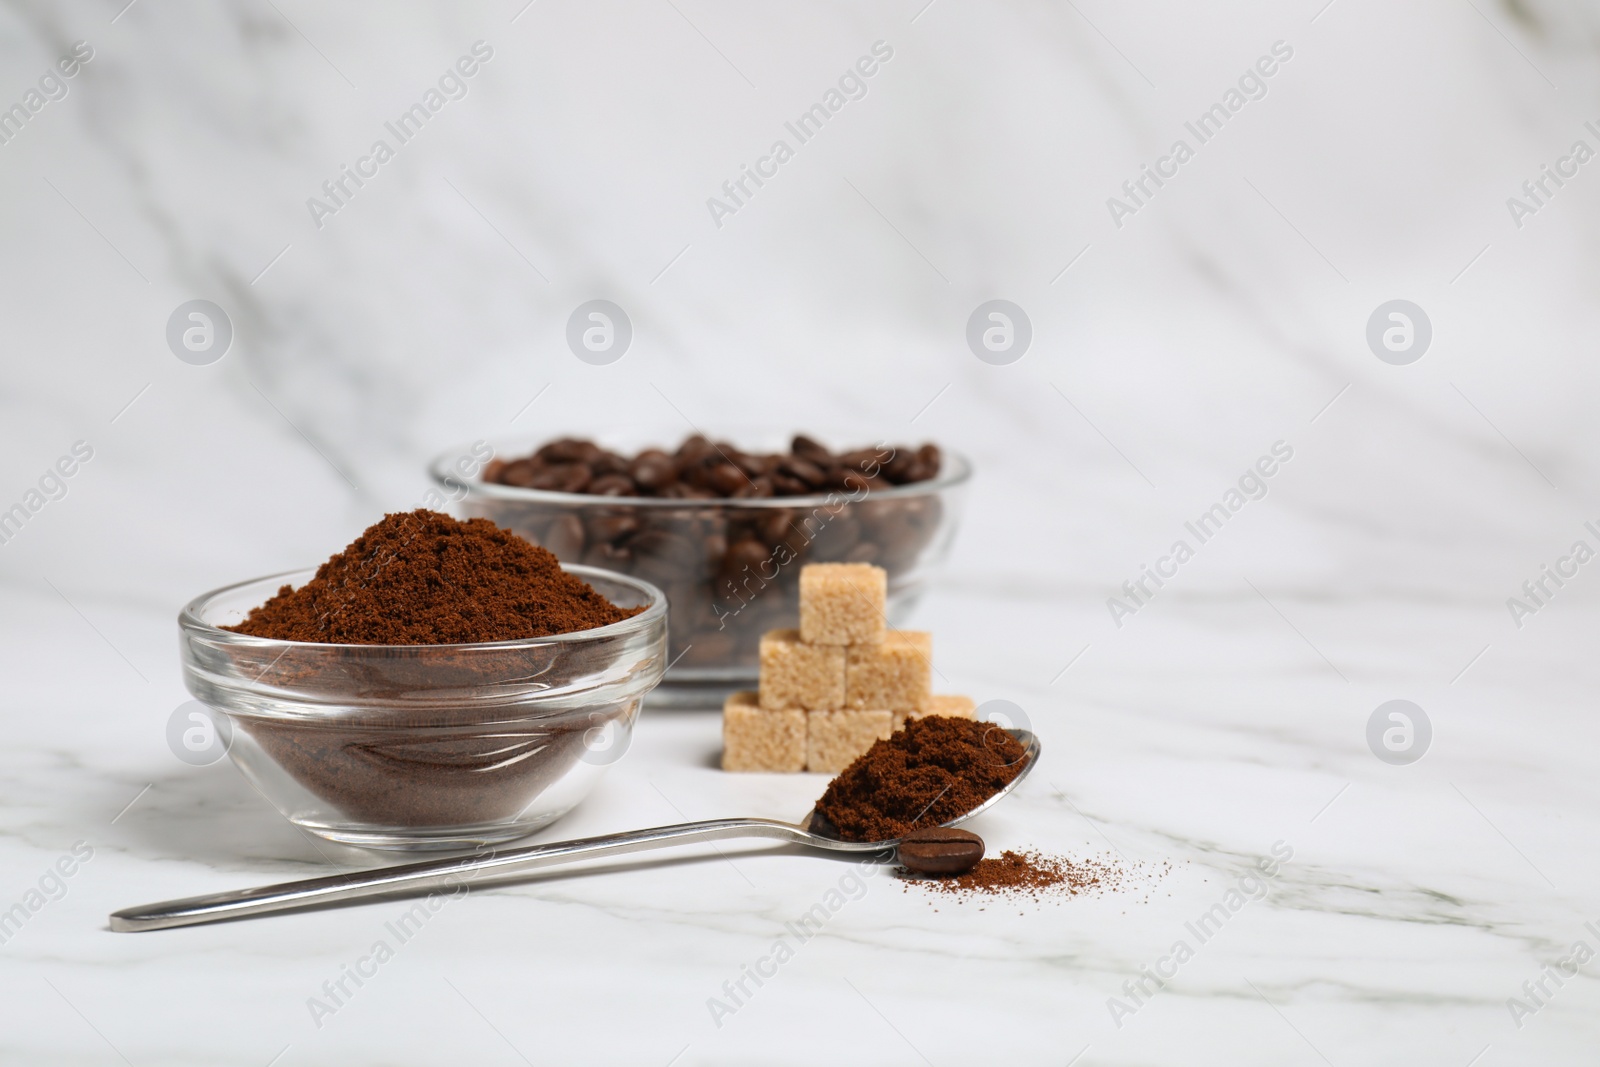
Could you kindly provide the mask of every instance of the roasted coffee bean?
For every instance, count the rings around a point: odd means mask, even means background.
[[[736,465],[729,463],[720,463],[710,468],[706,480],[706,487],[714,490],[723,496],[729,496],[748,485],[751,481]]]
[[[705,534],[702,540],[706,562],[713,568],[720,566],[728,547],[728,539],[724,534],[718,533]]]
[[[795,496],[806,495],[812,492],[812,487],[800,479],[776,470],[770,477],[775,491],[775,495],[782,496]]]
[[[601,542],[590,545],[582,554],[581,559],[582,564],[616,570],[624,569],[631,561],[632,555],[628,548]]]
[[[808,436],[798,433],[791,441],[791,453],[805,459],[821,468],[826,469],[836,463],[834,456],[827,448]]]
[[[814,489],[823,485],[826,480],[826,474],[824,469],[804,458],[791,456],[780,459],[777,464],[778,470],[802,481],[810,488]]]
[[[629,513],[594,516],[587,524],[587,531],[590,541],[612,543],[621,542],[635,533],[641,528],[641,521],[635,514]]]
[[[887,450],[883,451],[876,449],[863,449],[844,453],[838,457],[839,463],[845,467],[860,471],[880,468],[889,457]]]
[[[573,463],[566,468],[566,474],[562,484],[558,487],[559,491],[570,493],[579,493],[587,491],[593,480],[592,470],[584,463]]]
[[[564,480],[565,467],[554,467],[545,466],[532,469],[528,482],[528,488],[551,491],[557,490]]]
[[[626,474],[629,466],[629,459],[615,452],[603,451],[588,464],[596,476],[611,474]]]
[[[858,472],[851,472],[844,477],[845,489],[858,496],[864,493],[878,492],[892,487],[892,483],[880,478],[868,476]]]
[[[766,475],[759,475],[731,494],[731,498],[765,498],[775,495],[775,489],[771,478]]]
[[[898,847],[898,859],[901,865],[914,872],[929,874],[958,874],[972,869],[983,857],[986,845],[978,835],[955,828],[936,827],[916,831],[904,838]]]
[[[896,475],[899,480],[892,483],[896,485],[909,484],[915,481],[925,480],[922,475],[923,468],[919,459],[913,457],[908,463],[898,470]]]
[[[584,548],[585,540],[582,523],[576,515],[568,514],[558,517],[550,524],[539,543],[563,561],[569,561],[577,559]]]
[[[916,453],[905,451],[898,451],[883,466],[882,477],[895,484],[904,484],[908,479],[908,473],[917,463]]]
[[[823,490],[843,490],[848,489],[845,480],[851,474],[859,473],[855,469],[836,464],[826,470],[827,479],[823,486]]]
[[[651,450],[636,457],[628,466],[628,473],[640,489],[647,494],[654,493],[677,479],[677,468],[673,458],[658,450]]]
[[[859,542],[861,537],[861,524],[848,512],[843,512],[817,529],[812,539],[813,547],[821,558],[829,560],[843,560],[846,556]]]
[[[762,564],[768,561],[771,554],[767,546],[753,538],[738,541],[729,547],[723,559],[722,569],[724,574],[731,577],[738,577],[747,573],[758,573]]]
[[[719,446],[720,450],[717,459],[722,462],[732,465],[744,475],[746,479],[758,473],[765,473],[767,465],[761,456],[747,453],[740,449],[724,444]]]
[[[633,496],[638,494],[634,481],[627,475],[620,473],[606,473],[595,478],[588,485],[586,491],[592,495],[613,496]]]
[[[575,438],[561,438],[543,445],[537,452],[538,458],[553,464],[587,460],[598,449],[592,442]]]
[[[677,452],[677,457],[683,465],[695,463],[717,454],[716,446],[703,436],[699,435],[692,435],[681,444]]]
[[[521,488],[532,488],[536,469],[533,463],[527,459],[520,459],[503,465],[496,473],[497,477],[488,479],[489,472],[486,468],[485,475],[486,479]]]
[[[756,536],[769,547],[774,547],[790,538],[795,532],[792,527],[796,514],[787,508],[764,516],[760,521],[756,531]]]
[[[534,475],[532,488],[571,493],[583,492],[589,485],[592,479],[591,472],[584,463],[570,463],[550,466]]]

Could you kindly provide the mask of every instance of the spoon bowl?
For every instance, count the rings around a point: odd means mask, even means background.
[[[798,824],[766,819],[722,819],[672,825],[617,834],[491,852],[459,858],[427,861],[145,905],[114,912],[109,919],[111,931],[134,932],[202,924],[371,898],[442,890],[460,891],[469,881],[491,877],[500,878],[561,864],[688,843],[739,838],[769,838],[835,852],[880,855],[885,862],[893,859],[902,838],[856,843],[818,832],[821,816],[814,809]],[[1010,729],[1006,731],[1023,746],[1025,764],[1006,786],[966,814],[939,824],[948,827],[963,823],[983,813],[1015,789],[1037,763],[1041,747],[1037,737],[1028,730]]]

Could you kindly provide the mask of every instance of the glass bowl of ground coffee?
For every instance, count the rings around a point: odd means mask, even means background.
[[[887,570],[889,623],[898,627],[905,622],[931,575],[944,563],[955,534],[971,467],[965,458],[930,444],[914,446],[883,444],[838,452],[803,434],[771,452],[757,452],[694,435],[672,451],[655,448],[624,452],[570,437],[544,443],[525,437],[477,443],[443,453],[429,468],[439,492],[465,516],[486,518],[552,551],[561,561],[599,566],[647,580],[665,590],[669,600],[669,671],[651,706],[716,707],[735,689],[755,687],[760,634],[793,624],[798,608],[798,573],[805,562],[871,562]]]
[[[231,732],[229,755],[256,787],[296,826],[331,840],[375,849],[450,849],[497,844],[530,834],[574,808],[626,751],[643,698],[661,678],[666,662],[666,598],[659,589],[644,581],[577,564],[560,568],[626,614],[621,620],[589,629],[512,640],[421,644],[347,643],[272,639],[234,631],[253,611],[326,575],[324,568],[271,576],[207,593],[185,607],[179,617],[185,685],[198,700],[224,715]],[[367,553],[380,571],[362,595],[393,596],[383,584],[400,565]],[[333,610],[344,614],[365,609],[360,602]]]

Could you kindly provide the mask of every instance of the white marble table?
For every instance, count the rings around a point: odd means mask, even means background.
[[[1098,643],[1051,686],[1072,653],[1007,640],[1003,624],[1049,626],[1046,602],[945,588],[924,613],[940,637],[940,670],[955,687],[1020,703],[1047,744],[1042,766],[1016,797],[975,824],[994,848],[1028,846],[1067,856],[1117,852],[1133,865],[1172,864],[1171,874],[1096,898],[1011,906],[944,903],[837,862],[757,846],[644,857],[450,900],[403,944],[392,927],[409,905],[396,902],[136,936],[108,933],[105,913],[131,903],[320,873],[369,860],[303,838],[259,799],[228,764],[189,770],[154,749],[143,725],[114,716],[126,667],[99,655],[72,686],[13,694],[32,714],[12,731],[3,795],[5,867],[12,897],[81,839],[94,854],[4,946],[5,1062],[220,1064],[508,1062],[971,1062],[1266,1063],[1577,1063],[1600,1032],[1588,973],[1567,982],[1519,1030],[1505,1003],[1579,941],[1593,944],[1594,725],[1570,686],[1492,650],[1452,687],[1449,667],[1404,689],[1431,710],[1435,745],[1419,764],[1389,767],[1367,750],[1362,731],[1372,698],[1390,691],[1396,631],[1428,631],[1470,653],[1477,634],[1447,609],[1416,603],[1274,601],[1351,679],[1346,683],[1255,593],[1177,607],[1138,631]],[[820,776],[727,776],[714,768],[718,727],[713,714],[662,713],[643,719],[633,748],[589,801],[540,840],[735,813],[793,817],[820,791]],[[849,901],[731,1016],[725,990],[833,888]],[[1260,899],[1191,930],[1274,847],[1291,853]],[[10,648],[47,660],[74,620],[65,606],[38,603],[36,635],[9,633]],[[396,949],[352,995],[335,1000],[324,990],[382,940]],[[1135,1000],[1122,987],[1153,966],[1176,974],[1161,992]],[[1576,631],[1550,658],[1583,656]],[[168,628],[155,616],[125,620],[130,630]],[[1166,961],[1179,940],[1194,951],[1180,968]]]
[[[1507,607],[1600,518],[1594,165],[1547,187],[1532,217],[1506,203],[1593,133],[1594,13],[1558,2],[1297,3],[809,4],[779,14],[708,0],[593,5],[487,0],[444,8],[37,0],[0,10],[0,109],[20,100],[81,39],[95,55],[0,148],[0,512],[24,502],[30,519],[0,541],[0,919],[21,904],[0,951],[0,1063],[78,1065],[931,1063],[1552,1065],[1594,1063],[1600,1035],[1594,962],[1560,975],[1576,944],[1600,950],[1594,649],[1600,590],[1587,564],[1518,620]],[[937,904],[876,876],[730,1017],[707,1007],[852,868],[762,847],[656,857],[474,894],[443,906],[330,1015],[307,1007],[384,939],[400,902],[139,936],[107,931],[114,908],[375,863],[304,838],[266,806],[227,763],[193,769],[172,757],[162,731],[182,701],[173,617],[199,591],[323,560],[384,512],[416,504],[426,460],[452,443],[514,432],[676,438],[690,428],[835,429],[837,442],[937,439],[979,466],[957,550],[916,619],[935,632],[940,688],[1020,704],[1046,746],[1040,771],[978,827],[991,844],[1172,868],[1138,892],[1014,907]],[[717,815],[799,816],[822,780],[722,775],[715,715],[646,713],[628,757],[546,840]],[[708,218],[706,201],[881,39],[894,58],[733,217]],[[480,39],[495,55],[335,216],[311,218],[305,202]],[[1130,217],[1106,206],[1280,40],[1294,57]],[[1294,456],[1132,615],[1107,608],[1280,440]],[[572,309],[601,296],[626,307],[636,334],[621,362],[582,364],[562,339]],[[210,366],[179,362],[164,335],[172,311],[193,298],[222,304],[236,329],[231,351]],[[980,363],[964,339],[972,309],[1000,297],[1027,309],[1034,345],[1012,366]],[[1369,315],[1394,298],[1426,309],[1433,346],[1410,366],[1380,362],[1364,336]],[[1368,717],[1397,698],[1425,709],[1433,740],[1420,762],[1391,766],[1367,746]],[[1273,848],[1289,855],[1258,899],[1228,910],[1229,891]],[[94,455],[35,509],[26,494],[80,440]],[[1202,943],[1189,928],[1222,902],[1228,917]]]

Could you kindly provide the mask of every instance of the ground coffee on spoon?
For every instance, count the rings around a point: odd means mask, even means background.
[[[877,743],[829,784],[816,809],[845,840],[874,841],[907,837],[912,851],[902,845],[900,876],[909,885],[919,885],[944,897],[1038,901],[1054,896],[1092,895],[1128,888],[1141,869],[1107,857],[1071,861],[1030,850],[1006,850],[996,857],[982,858],[983,844],[978,836],[952,829],[936,835],[925,831],[966,814],[1006,787],[1024,768],[1026,753],[1022,745],[997,726],[985,721],[932,716],[907,722],[904,729]],[[958,863],[944,853],[954,851],[957,842],[965,843]]]
[[[874,745],[829,783],[816,808],[844,841],[877,841],[902,838],[914,830],[941,825],[967,814],[1006,787],[1026,767],[1026,750],[1002,728],[981,720],[931,716],[908,721],[903,729]]]

